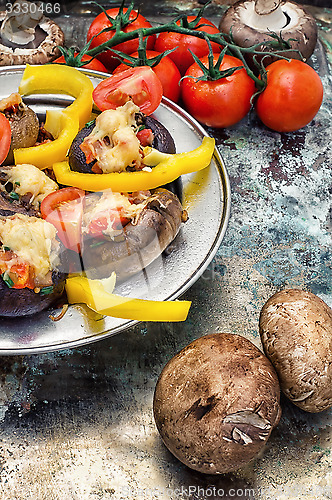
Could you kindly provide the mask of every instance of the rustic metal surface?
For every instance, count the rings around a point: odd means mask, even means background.
[[[282,398],[283,415],[261,456],[239,472],[218,477],[206,476],[190,471],[175,459],[163,446],[153,421],[152,400],[156,380],[164,364],[178,351],[192,340],[206,333],[221,331],[242,334],[259,346],[258,321],[260,309],[269,296],[280,288],[294,286],[311,290],[332,306],[331,234],[332,230],[331,204],[332,180],[331,80],[325,55],[319,44],[312,61],[321,74],[325,90],[324,103],[313,123],[296,133],[281,134],[267,130],[260,125],[254,114],[244,119],[238,126],[219,132],[209,130],[216,138],[229,172],[232,190],[232,214],[226,235],[213,262],[185,296],[194,302],[188,320],[183,324],[141,324],[124,333],[83,348],[38,355],[1,357],[0,414],[1,499],[67,500],[124,499],[200,499],[322,500],[332,498],[331,451],[331,411],[309,415]],[[59,19],[68,37],[80,38],[89,22],[89,16],[82,16],[80,24],[71,17]],[[323,16],[328,27],[332,11],[319,10],[318,16]]]

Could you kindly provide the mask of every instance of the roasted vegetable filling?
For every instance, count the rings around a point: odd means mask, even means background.
[[[152,144],[154,136],[151,130],[145,128],[140,117],[139,108],[132,101],[128,101],[125,105],[118,108],[104,111],[96,118],[95,125],[92,131],[84,140],[80,146],[85,155],[87,163],[97,160],[91,170],[95,173],[105,173],[141,170],[145,168],[143,156],[143,147]]]
[[[28,208],[32,207],[39,211],[42,200],[50,193],[58,190],[58,186],[56,182],[51,179],[42,171],[33,165],[27,164],[22,164],[9,167],[0,167],[0,189],[5,197],[10,200],[19,200],[22,204]]]
[[[21,214],[16,214],[13,216],[5,218],[0,218],[0,271],[2,278],[10,288],[28,288],[33,289],[36,293],[40,292],[45,293],[52,288],[52,271],[57,265],[58,244],[56,240],[56,230],[53,225],[39,218]],[[46,286],[46,290],[42,291]]]
[[[100,196],[95,194],[91,194],[86,197],[85,209],[83,217],[82,232],[89,236],[115,239],[121,235],[123,227],[130,222],[134,223],[145,206],[145,202],[151,194],[149,191],[130,193],[115,193],[111,191],[106,191]]]

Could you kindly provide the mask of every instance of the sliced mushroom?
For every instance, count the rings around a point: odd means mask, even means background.
[[[24,0],[24,10],[20,0],[16,0],[11,12],[4,11],[0,11],[0,66],[31,64],[44,64],[53,60],[61,54],[58,47],[64,45],[64,34],[60,27],[52,20],[44,16],[36,4]],[[17,9],[14,8],[17,3]]]
[[[271,33],[275,33],[284,40],[289,42],[294,52],[287,53],[287,57],[301,59],[301,55],[305,61],[310,57],[315,48],[317,40],[317,25],[315,19],[301,6],[294,2],[286,0],[241,0],[237,2],[226,11],[219,24],[220,31],[226,34],[231,34],[236,44],[242,47],[248,47],[266,42],[272,40]],[[271,57],[264,57],[264,64],[265,66],[271,63],[275,58]],[[259,50],[270,51],[275,51],[270,48],[263,47]],[[248,56],[248,62],[252,62],[252,56]],[[283,51],[276,51],[277,53],[282,55]]]

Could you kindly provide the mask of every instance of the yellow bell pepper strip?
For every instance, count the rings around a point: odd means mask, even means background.
[[[122,172],[115,172],[103,174],[83,173],[72,171],[67,161],[53,164],[53,169],[58,183],[83,189],[83,190],[95,192],[111,189],[117,192],[130,192],[153,189],[166,184],[176,179],[181,175],[190,173],[201,170],[209,165],[214,152],[215,140],[210,137],[204,137],[201,145],[192,151],[177,154],[169,155],[150,171]]]
[[[82,275],[72,275],[67,278],[65,286],[68,300],[70,304],[85,304],[94,311],[100,314],[120,318],[141,321],[168,322],[176,322],[185,321],[187,317],[191,303],[190,301],[155,301],[123,297],[107,292],[103,286],[102,281],[89,279]]]
[[[62,161],[66,156],[69,148],[72,142],[79,130],[79,124],[78,117],[71,114],[66,110],[48,110],[46,116],[45,129],[51,133],[56,140],[27,148],[21,148],[14,150],[14,158],[15,164],[31,164],[41,169],[50,168],[55,161]]]
[[[66,108],[72,116],[77,116],[79,119],[80,129],[89,121],[93,104],[92,94],[93,90],[93,85],[90,79],[79,70],[69,66],[58,64],[44,65],[35,66],[27,65],[22,78],[19,88],[19,93],[23,95],[50,93],[54,93],[58,94],[62,93],[70,95],[75,98],[74,102]]]

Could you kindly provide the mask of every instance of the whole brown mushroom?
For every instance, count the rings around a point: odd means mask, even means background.
[[[312,293],[297,289],[287,289],[276,293],[266,302],[261,311],[259,323],[260,334],[265,352],[277,371],[282,391],[295,405],[308,412],[320,412],[332,406],[332,310],[324,301]]]
[[[258,348],[244,337],[225,333],[218,333],[204,336],[192,342],[169,361],[161,373],[156,386],[153,405],[155,421],[159,432],[166,446],[179,460],[192,469],[209,474],[221,474],[236,470],[249,462],[262,450],[273,429],[279,422],[281,411],[279,402],[280,390],[277,376],[270,362]]]
[[[227,10],[221,19],[219,25],[220,31],[226,34],[231,34],[236,44],[242,47],[247,47],[273,40],[268,33],[274,33],[282,37],[282,39],[289,42],[293,51],[286,53],[278,50],[277,53],[281,55],[283,54],[290,58],[308,60],[315,48],[317,40],[317,25],[314,17],[302,7],[295,2],[288,0],[239,0]],[[265,55],[264,60],[265,67],[276,59]],[[258,50],[270,51],[274,49],[263,47]],[[252,56],[248,54],[248,63],[252,63]],[[258,61],[263,57],[256,57]]]

